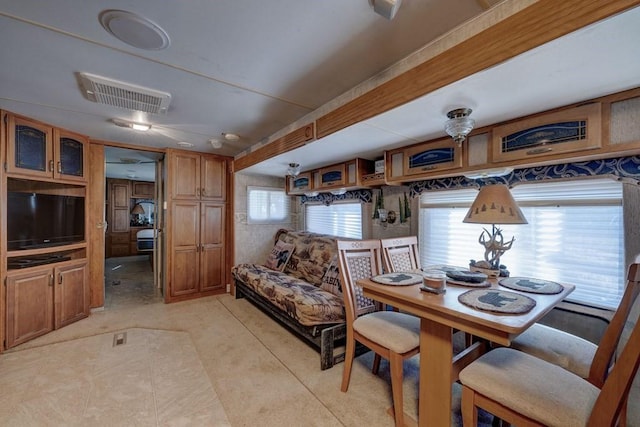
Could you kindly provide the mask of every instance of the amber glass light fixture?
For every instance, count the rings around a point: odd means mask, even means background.
[[[497,224],[527,224],[527,220],[510,193],[509,188],[503,184],[483,185],[463,221],[465,223],[492,224],[491,232],[484,228],[479,238],[479,243],[485,247],[484,257],[486,263],[481,266],[493,270],[500,270],[500,258],[513,244],[515,237],[506,242]]]

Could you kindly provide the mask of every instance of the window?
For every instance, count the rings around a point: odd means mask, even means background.
[[[624,239],[622,209],[622,184],[610,179],[590,179],[577,181],[567,181],[517,185],[511,191],[528,221],[527,225],[499,225],[506,240],[515,235],[513,247],[501,257],[501,263],[506,265],[512,276],[537,277],[562,283],[573,283],[577,289],[566,299],[594,306],[615,309],[619,304],[625,285]],[[422,194],[420,214],[420,235],[421,261],[423,265],[440,264],[468,266],[470,259],[479,260],[484,259],[484,249],[478,241],[483,228],[491,225],[467,224],[461,222],[478,190],[458,190]]]
[[[247,222],[251,224],[271,224],[286,223],[290,222],[290,197],[286,195],[284,190],[276,188],[248,186],[247,193],[248,198],[247,203]]]
[[[305,217],[306,231],[332,235],[341,237],[362,239],[362,208],[360,203],[335,203],[329,206],[323,205],[305,204]]]

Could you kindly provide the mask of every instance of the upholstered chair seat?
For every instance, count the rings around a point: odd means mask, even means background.
[[[586,425],[600,390],[582,378],[560,367],[524,353],[506,348],[498,348],[484,355],[460,372],[459,377],[462,384],[519,413],[544,425],[569,427]],[[549,385],[554,385],[553,389],[548,392]]]
[[[559,366],[585,379],[589,377],[590,368],[598,347],[594,343],[579,337],[554,328],[540,324],[536,324],[520,335],[512,343],[511,347],[522,351],[542,359]]]
[[[370,313],[357,318],[353,323],[353,329],[360,335],[378,343],[395,353],[403,354],[412,350],[419,346],[420,325],[420,321],[417,317],[403,313],[384,311]]]

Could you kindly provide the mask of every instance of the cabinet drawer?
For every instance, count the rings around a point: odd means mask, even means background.
[[[129,242],[129,233],[112,233],[111,236],[111,243],[114,244],[128,244]]]

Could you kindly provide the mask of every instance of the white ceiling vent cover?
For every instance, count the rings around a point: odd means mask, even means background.
[[[79,73],[82,88],[87,98],[94,102],[113,106],[130,110],[139,111],[155,114],[167,112],[171,98],[171,94],[95,75],[87,73]]]

